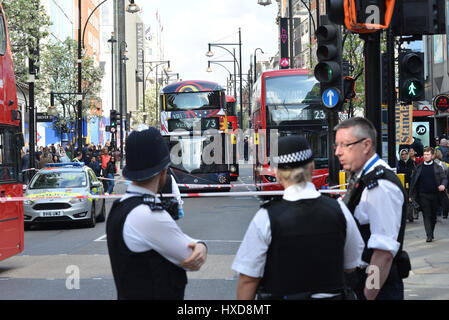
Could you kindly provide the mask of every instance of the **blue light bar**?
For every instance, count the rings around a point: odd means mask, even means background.
[[[64,167],[68,166],[81,167],[85,165],[85,163],[83,162],[68,162],[64,163],[48,163],[44,166],[49,167]]]

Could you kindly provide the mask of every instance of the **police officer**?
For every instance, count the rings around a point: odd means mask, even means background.
[[[162,299],[179,300],[184,298],[184,292],[187,281],[186,270],[198,270],[204,263],[206,259],[207,249],[204,243],[193,239],[184,234],[156,196],[166,181],[167,168],[170,162],[169,150],[158,130],[151,127],[145,130],[132,132],[126,140],[126,165],[123,169],[124,177],[132,181],[123,197],[115,201],[108,218],[106,227],[108,248],[115,283],[119,299]]]
[[[363,266],[355,272],[355,276],[351,276],[349,280],[359,299],[377,300],[403,299],[404,291],[402,279],[408,272],[408,257],[402,249],[406,218],[407,205],[404,190],[399,180],[388,165],[376,154],[377,131],[369,120],[361,117],[354,117],[340,123],[333,129],[336,130],[335,154],[338,158],[344,170],[351,173],[350,185],[344,199],[349,209],[354,216],[365,243],[364,251],[362,256]]]
[[[344,299],[344,270],[350,270],[359,266],[363,245],[363,241],[352,216],[341,200],[335,200],[320,194],[311,181],[314,165],[312,151],[304,137],[296,136],[289,136],[278,139],[278,157],[273,158],[278,165],[276,177],[285,190],[282,199],[269,202],[258,211],[249,226],[231,268],[240,273],[237,291],[237,299],[254,299],[257,291],[259,299]]]

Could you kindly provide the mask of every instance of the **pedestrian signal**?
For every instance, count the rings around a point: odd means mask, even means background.
[[[399,97],[400,101],[405,102],[419,101],[424,99],[424,54],[420,52],[406,51],[400,53],[399,58]]]

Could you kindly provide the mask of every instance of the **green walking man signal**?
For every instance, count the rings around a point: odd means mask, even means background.
[[[416,101],[424,100],[424,83],[425,85],[424,76],[424,54],[420,52],[408,50],[403,50],[399,56],[399,100],[405,103]]]

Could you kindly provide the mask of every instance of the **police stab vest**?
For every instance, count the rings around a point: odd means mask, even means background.
[[[268,250],[264,274],[260,287],[261,291],[268,293],[276,297],[280,297],[307,292],[311,293],[324,292],[331,292],[342,289],[344,285],[343,275],[344,271],[344,248],[346,236],[346,220],[337,201],[323,196],[316,199],[304,199],[296,201],[277,200],[264,205],[268,212],[271,227],[272,239]]]
[[[108,217],[106,228],[108,249],[113,275],[117,290],[118,295],[118,299],[130,299],[137,300],[141,299],[150,300],[156,299],[171,300],[182,300],[184,297],[184,292],[187,281],[187,278],[185,270],[172,263],[154,250],[138,253],[130,251],[123,240],[123,230],[124,224],[129,213],[136,207],[145,203],[142,197],[131,197],[121,202],[118,200],[115,201]]]
[[[348,208],[354,216],[355,209],[360,202],[362,194],[365,188],[369,190],[378,186],[378,180],[383,179],[387,180],[395,184],[401,191],[404,197],[404,202],[402,208],[401,224],[397,240],[400,244],[400,247],[394,259],[396,263],[401,255],[405,231],[407,207],[407,198],[401,182],[394,172],[382,166],[376,166],[374,170],[363,176],[358,180],[348,199],[344,199]],[[370,263],[373,250],[367,248],[368,241],[371,236],[370,228],[370,224],[360,225],[357,219],[354,218],[365,243],[365,247],[362,256],[362,260],[368,263]]]

